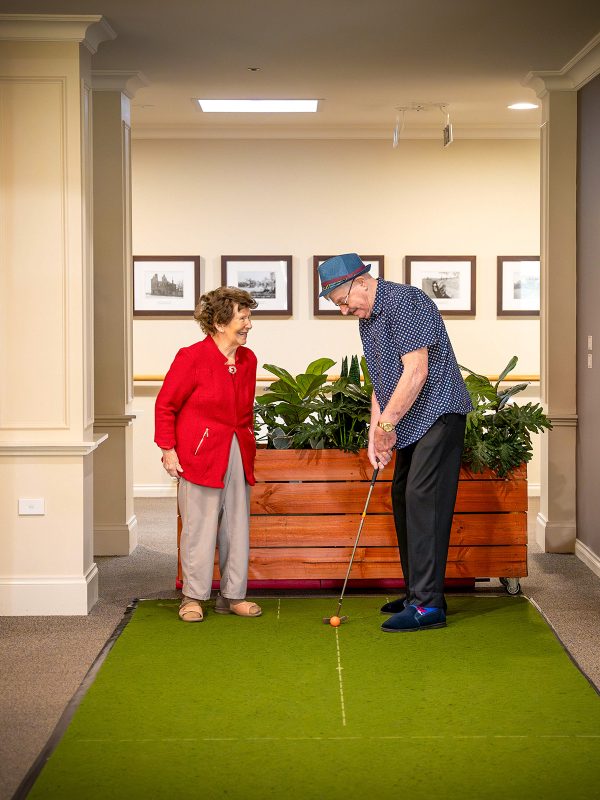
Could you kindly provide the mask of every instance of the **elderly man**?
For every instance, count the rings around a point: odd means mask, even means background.
[[[380,611],[392,615],[381,627],[386,632],[418,631],[446,626],[444,580],[452,519],[458,483],[466,416],[472,406],[442,319],[435,303],[418,288],[373,278],[357,254],[349,253],[330,258],[319,266],[322,294],[337,306],[342,314],[358,317],[364,352],[374,388],[372,399],[368,454],[373,467],[383,468],[391,461],[393,449],[397,451],[391,494],[401,562],[406,588],[406,597],[385,604]]]

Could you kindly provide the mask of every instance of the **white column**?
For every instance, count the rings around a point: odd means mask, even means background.
[[[131,164],[130,98],[145,81],[140,74],[109,71],[93,71],[94,203],[94,248],[95,434],[108,434],[108,442],[96,453],[94,467],[94,555],[128,555],[137,546],[137,524],[133,502],[132,404],[133,396],[132,343]]]
[[[541,497],[536,532],[537,541],[546,552],[571,553],[575,551],[576,531],[576,442],[577,426],[576,369],[576,237],[577,208],[576,197],[577,162],[577,90],[597,74],[600,67],[600,35],[598,35],[559,71],[540,71],[530,73],[524,81],[536,91],[542,102],[543,120],[541,131],[541,383],[542,402],[555,428],[542,437]]]
[[[1,14],[0,19],[0,581],[0,615],[86,614],[98,599],[97,570],[92,554],[93,514],[93,453],[101,439],[93,434],[93,307],[91,203],[91,97],[90,58],[101,42],[116,35],[102,17]]]
[[[542,400],[553,423],[553,430],[542,437],[542,491],[536,531],[538,543],[547,552],[574,552],[576,533],[576,358],[576,180],[577,156],[577,94],[571,91],[546,92],[542,99],[543,121],[541,133],[542,177],[541,259],[542,263],[541,349]]]

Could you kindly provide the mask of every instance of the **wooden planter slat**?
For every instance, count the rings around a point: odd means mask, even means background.
[[[506,513],[482,513],[466,514],[454,513],[450,543],[452,545],[476,545],[480,546],[499,545],[518,545],[523,547],[523,554],[526,554],[527,538],[527,517],[526,512],[510,512]]]
[[[257,482],[318,481],[371,481],[373,469],[364,450],[357,454],[334,450],[276,450],[258,449],[254,468]],[[481,473],[476,473],[463,466],[460,475],[460,480],[499,480],[495,473],[488,470]],[[379,473],[377,480],[389,482],[393,478],[394,459],[390,464]],[[526,466],[521,466],[511,474],[511,478],[526,480]]]
[[[251,550],[249,573],[249,580],[280,580],[283,573],[286,579],[344,579],[351,554],[351,548],[320,548],[298,547],[294,548],[276,548],[267,552],[263,549]],[[526,567],[522,548],[517,546],[483,547],[450,547],[446,574],[446,578],[460,578],[485,576],[494,565],[501,567],[502,577],[521,577]],[[358,547],[350,577],[354,579],[374,578],[398,579],[403,578],[396,547],[364,548]],[[218,580],[219,572],[216,564],[213,579]]]
[[[489,480],[476,481],[472,480],[459,480],[459,485],[455,507],[455,513],[474,513],[478,512],[495,513],[517,511],[526,512],[528,507],[527,484],[525,480],[516,480],[512,481],[500,480],[493,481]]]
[[[369,485],[353,482],[304,482],[295,483],[257,483],[251,491],[251,515],[317,514],[362,513]],[[527,486],[525,481],[483,481],[468,480],[460,481],[455,510],[459,513],[523,511],[527,511]],[[390,484],[376,482],[369,505],[369,513],[392,513]]]
[[[360,521],[360,514],[342,515],[302,516],[251,516],[250,544],[252,548],[270,548],[299,546],[308,547],[333,547],[353,545]],[[491,514],[454,514],[450,545],[479,545],[526,544],[526,533],[523,529],[523,519],[521,513]],[[361,534],[360,544],[365,547],[388,546],[398,546],[392,515],[368,515]]]
[[[255,465],[255,474],[257,482],[302,481],[370,481],[374,472],[364,450],[357,454],[334,450],[268,450],[258,449]],[[387,467],[377,479],[391,481],[394,469]]]
[[[256,483],[251,492],[251,515],[279,515],[288,513],[317,515],[321,514],[362,513],[369,485],[347,482],[336,482],[332,483],[320,482],[314,483],[303,482],[299,483]],[[374,486],[369,507],[369,513],[391,513],[392,509],[389,484],[380,483]]]

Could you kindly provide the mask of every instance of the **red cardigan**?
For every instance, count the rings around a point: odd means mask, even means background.
[[[257,358],[249,348],[240,345],[236,352],[236,374],[229,373],[225,357],[219,350],[211,336],[207,336],[203,341],[179,350],[166,376],[155,404],[155,443],[163,449],[175,448],[183,470],[182,477],[193,483],[222,489],[227,468],[232,437],[236,435],[239,443],[246,480],[251,485],[255,485],[254,466],[256,447],[253,425],[253,408],[255,393]]]

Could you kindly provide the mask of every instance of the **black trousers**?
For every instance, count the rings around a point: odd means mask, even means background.
[[[452,520],[458,485],[466,417],[460,414],[443,414],[418,441],[397,451],[391,491],[393,510],[401,562],[409,602],[416,605],[442,608],[444,603],[444,580]]]

